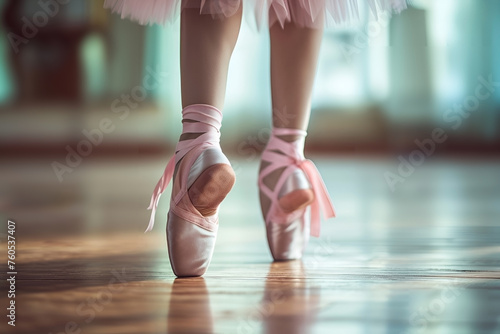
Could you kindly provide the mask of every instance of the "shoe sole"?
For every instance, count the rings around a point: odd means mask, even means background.
[[[297,189],[287,194],[278,200],[280,206],[282,210],[286,213],[290,213],[294,211],[302,209],[306,207],[311,204],[314,200],[314,192],[310,189]]]
[[[216,213],[218,207],[232,188],[235,182],[235,175],[231,166],[227,164],[215,164],[204,170],[189,189],[188,193],[193,206],[204,216],[210,216]]]

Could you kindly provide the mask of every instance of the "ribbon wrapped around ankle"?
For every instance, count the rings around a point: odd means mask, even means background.
[[[307,135],[306,131],[295,129],[273,128],[271,137],[262,156],[263,161],[269,162],[268,166],[262,169],[259,178],[259,185],[262,192],[271,199],[272,203],[266,217],[266,224],[274,221],[277,223],[286,223],[281,221],[274,214],[279,201],[277,201],[279,192],[286,179],[298,168],[305,173],[311,184],[315,197],[311,205],[311,225],[310,234],[315,237],[319,237],[321,224],[321,212],[326,219],[335,217],[335,211],[328,192],[319,172],[312,161],[304,158],[303,153],[303,139]],[[268,175],[279,168],[285,168],[280,177],[273,190],[266,186],[263,180]],[[295,141],[289,142],[283,140],[277,137],[289,135],[301,138]]]
[[[145,232],[151,231],[154,225],[155,216],[160,197],[167,187],[173,177],[176,163],[182,159],[188,152],[195,148],[205,148],[219,145],[220,137],[220,130],[222,118],[222,113],[216,108],[209,105],[198,104],[191,105],[183,109],[182,113],[183,117],[183,129],[182,134],[201,134],[194,139],[190,139],[179,141],[176,147],[176,152],[169,161],[162,176],[155,187],[148,210],[152,210],[150,220],[147,228]]]

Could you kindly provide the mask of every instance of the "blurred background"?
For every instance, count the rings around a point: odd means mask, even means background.
[[[366,9],[359,24],[329,29],[325,32],[312,106],[313,111],[308,140],[309,149],[331,152],[379,152],[390,153],[415,149],[414,140],[428,138],[435,127],[445,128],[449,139],[439,147],[439,153],[497,153],[500,141],[500,86],[483,92],[490,95],[477,104],[473,98],[481,77],[500,82],[500,24],[496,17],[500,10],[500,3],[495,0],[461,0],[425,1],[411,1],[412,8],[391,19],[384,16],[375,22]],[[64,153],[66,144],[80,140],[84,129],[90,130],[107,114],[116,127],[93,152],[157,152],[174,145],[180,131],[179,20],[165,26],[140,26],[102,9],[102,1],[60,1],[46,7],[35,1],[2,1],[0,5],[2,16],[0,47],[0,80],[1,150],[7,154],[28,154]],[[247,18],[242,25],[242,30],[232,61],[227,93],[223,139],[226,148],[244,156],[248,137],[270,125],[269,44],[267,31],[258,31]],[[144,82],[152,71],[156,74],[155,84],[147,89]]]
[[[81,203],[98,206],[113,216],[113,220],[144,221],[148,213],[142,209],[180,134],[179,18],[165,26],[141,26],[102,9],[102,1],[48,1],[0,0],[0,157],[3,167],[0,207],[4,213],[19,215],[26,220],[49,223],[58,219],[45,213],[48,207],[57,211],[65,208],[73,221],[92,221],[94,226],[108,225],[111,221]],[[470,162],[499,157],[500,149],[500,23],[500,2],[496,0],[412,0],[408,10],[391,18],[383,14],[376,21],[365,6],[359,22],[346,26],[329,27],[325,32],[312,104],[313,111],[306,148],[308,155],[324,156],[328,163],[347,155],[370,163],[380,158],[387,166],[374,176],[364,175],[364,180],[377,178],[383,191],[392,190],[384,176],[386,171],[396,173],[401,160],[419,148],[415,141],[428,142],[437,128],[443,136],[424,165],[437,158],[455,156]],[[237,167],[249,165],[250,177],[255,178],[254,167],[269,135],[271,102],[269,72],[269,40],[267,31],[258,30],[250,18],[246,16],[231,64],[222,135],[222,146]],[[356,161],[336,164],[338,176],[360,164]],[[45,212],[42,216],[26,207]],[[348,186],[349,176],[341,187]],[[33,192],[33,186],[44,191]],[[141,194],[136,185],[145,189]]]

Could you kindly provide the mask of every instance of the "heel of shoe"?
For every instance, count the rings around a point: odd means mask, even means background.
[[[218,207],[232,188],[235,182],[235,175],[233,170],[230,165],[223,163],[212,165],[203,171],[189,189],[188,193],[193,206],[199,211],[202,216],[210,216],[216,213]]]
[[[311,204],[314,200],[314,192],[310,189],[298,189],[300,190],[295,190],[280,198],[278,202],[282,210],[286,213],[292,213],[293,211],[300,210],[306,207]]]
[[[279,192],[278,198],[278,202],[282,210],[286,213],[290,213],[304,208],[313,202],[314,198],[314,193],[311,188],[311,184],[302,170],[297,169],[291,173],[285,181]]]

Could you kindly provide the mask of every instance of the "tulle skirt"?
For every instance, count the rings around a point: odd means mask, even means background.
[[[399,12],[405,9],[407,0],[105,0],[104,7],[120,14],[122,18],[128,18],[143,25],[156,23],[162,25],[176,18],[181,9],[188,8],[196,8],[203,14],[209,14],[215,17],[228,17],[236,13],[242,5],[243,11],[252,16],[259,28],[267,23],[271,26],[278,23],[283,27],[286,22],[293,22],[300,26],[315,28],[325,25],[327,26],[348,24],[357,21],[360,15],[360,6],[363,2],[368,5],[372,14],[376,17],[382,13],[388,13]]]

